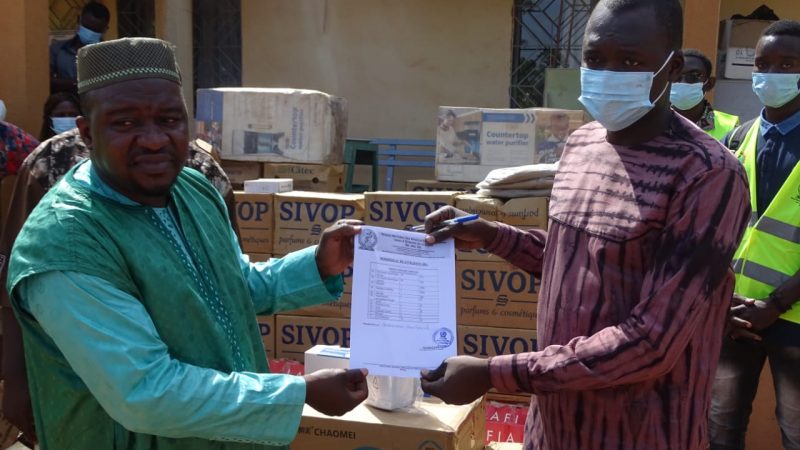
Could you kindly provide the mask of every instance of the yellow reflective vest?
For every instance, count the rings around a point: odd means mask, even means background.
[[[748,298],[763,299],[797,273],[800,269],[800,164],[796,165],[779,191],[759,219],[757,215],[756,155],[761,119],[755,121],[743,141],[737,155],[744,165],[747,175],[750,188],[750,198],[753,214],[734,257],[733,264],[736,280],[735,292]],[[780,318],[800,324],[800,304],[795,304],[793,308],[782,315]]]
[[[706,133],[720,141],[730,132],[734,130],[739,125],[740,121],[739,117],[734,115],[714,110],[714,128],[710,130],[706,130]]]

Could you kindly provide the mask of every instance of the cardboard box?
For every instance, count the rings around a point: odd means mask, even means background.
[[[458,192],[445,191],[441,192],[425,192],[379,191],[377,192],[366,192],[365,197],[367,208],[364,219],[367,224],[377,226],[394,229],[406,229],[423,223],[427,215],[444,206],[453,206]]]
[[[437,180],[446,181],[478,182],[483,180],[490,171],[497,168],[553,162],[559,159],[568,135],[589,120],[583,110],[570,110],[539,108],[521,109],[497,109],[462,107],[439,107],[435,169]]]
[[[304,355],[307,350],[318,344],[335,345],[349,347],[350,341],[350,319],[311,317],[284,315],[277,315],[276,320],[276,352],[277,358],[286,358],[304,362]]]
[[[515,404],[520,405],[529,406],[531,399],[532,395],[527,393],[509,394],[502,394],[494,391],[490,391],[485,395],[485,399],[488,403],[490,401],[503,403],[508,404]]]
[[[471,214],[478,214],[484,219],[491,221],[497,221],[499,207],[503,204],[502,200],[490,197],[479,196],[474,194],[464,194],[456,197],[455,207]],[[505,260],[481,249],[474,250],[456,250],[456,260],[494,262],[501,262]]]
[[[537,305],[540,281],[532,274],[525,272],[506,262],[456,261],[456,282],[457,323],[461,325],[472,325],[505,328],[536,329]]]
[[[498,207],[498,221],[520,228],[536,228],[546,230],[548,223],[548,207],[549,199],[546,197],[523,197],[519,198],[509,199]]]
[[[257,179],[262,177],[262,163],[249,161],[244,161],[222,160],[221,165],[222,168],[228,177],[234,189],[241,190],[244,185],[244,181],[248,180]]]
[[[242,251],[248,254],[262,254],[267,255],[273,253],[273,235],[274,221],[273,214],[274,194],[254,194],[237,191],[234,195],[236,206],[236,217],[239,228]]]
[[[275,215],[274,254],[286,254],[318,243],[323,230],[341,219],[362,219],[364,214],[364,196],[360,194],[341,194],[295,191],[288,193],[277,194],[275,198]]]
[[[451,191],[468,192],[472,193],[477,192],[477,188],[474,183],[468,182],[454,182],[431,180],[408,180],[406,183],[406,191],[425,191],[429,192],[444,191]]]
[[[266,316],[259,315],[257,318],[259,329],[261,336],[268,358],[274,358],[276,353],[275,338],[275,316],[270,315]]]
[[[345,165],[340,165],[284,164],[268,163],[264,163],[263,168],[263,178],[292,178],[295,190],[319,192],[330,192],[334,193],[343,192],[344,188]]]
[[[474,326],[458,325],[459,355],[467,355],[479,357],[486,357],[500,355],[506,355],[529,352],[537,350],[536,331],[527,329],[495,328]]]
[[[343,274],[344,281],[343,294],[339,299],[333,302],[325,303],[304,308],[287,312],[286,314],[303,316],[326,317],[344,318],[349,319],[351,312],[352,290],[352,285],[353,267],[349,266]]]
[[[239,228],[266,230],[272,232],[273,228],[273,214],[274,194],[251,194],[240,191],[235,191],[234,196],[236,207],[236,217]]]
[[[271,254],[257,253],[248,253],[249,258],[251,263],[261,262],[265,262],[269,260],[272,256]]]
[[[270,162],[325,164],[341,164],[347,125],[346,101],[342,98],[311,90],[251,88],[215,88],[198,90],[196,106],[196,131],[198,137],[210,143],[224,159]]]
[[[524,439],[524,430],[525,424],[529,410],[529,398],[526,404],[510,404],[491,401],[486,401],[486,443],[501,442],[504,444],[513,443],[522,444]]]
[[[244,193],[273,194],[293,191],[293,180],[289,178],[261,178],[257,179],[244,181]]]
[[[485,450],[523,450],[523,444],[517,443],[495,442],[490,442],[485,448]],[[487,429],[487,436],[489,432]]]
[[[350,348],[338,346],[322,345],[316,345],[304,353],[304,359],[305,373],[310,374],[323,369],[349,369]]]
[[[272,252],[273,246],[271,230],[258,229],[240,228],[239,232],[240,236],[241,246],[243,252],[249,254],[268,254]]]
[[[723,77],[731,79],[743,79],[750,80],[753,71],[755,59],[755,48],[763,30],[774,22],[767,20],[730,19],[720,22],[720,56],[724,62]]]
[[[341,417],[326,416],[305,405],[297,436],[291,445],[292,450],[315,450],[326,449],[349,450],[367,449],[384,450],[479,450],[484,448],[485,430],[485,409],[483,403],[479,401],[466,405],[447,405],[434,399],[420,402],[418,408],[410,411],[384,411],[362,404]]]

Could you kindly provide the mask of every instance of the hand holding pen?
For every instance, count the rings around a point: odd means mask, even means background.
[[[450,206],[445,206],[427,216],[420,230],[427,233],[426,243],[433,244],[450,238],[454,238],[456,248],[464,250],[485,248],[492,244],[497,234],[497,226],[495,222],[491,222],[481,218],[476,214],[470,214]],[[412,230],[418,228],[413,226]]]
[[[477,214],[472,214],[470,215],[462,216],[451,219],[445,220],[441,222],[432,229],[431,232],[447,227],[479,219],[481,217]],[[426,227],[425,223],[420,225],[417,225],[410,228],[411,232],[412,231],[420,232],[425,231]]]

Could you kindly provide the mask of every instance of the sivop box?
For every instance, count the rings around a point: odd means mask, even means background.
[[[251,194],[238,191],[234,193],[236,217],[239,228],[242,249],[244,253],[269,254],[273,253],[273,208],[274,194]]]
[[[504,203],[500,199],[472,194],[463,194],[456,197],[455,204],[456,208],[471,214],[478,214],[484,219],[491,221],[497,221],[499,207]],[[481,261],[490,262],[488,261],[500,262],[504,260],[482,249],[476,249],[474,250],[456,250],[456,260]]]
[[[294,191],[287,193],[283,193],[275,195],[275,225],[273,253],[280,254],[286,254],[318,243],[323,230],[341,219],[362,219],[364,214],[364,196],[360,194],[341,194]]]
[[[366,204],[365,221],[368,225],[379,226],[394,229],[406,229],[424,223],[425,217],[429,214],[444,206],[453,206],[458,192],[445,191],[441,192],[425,192],[379,191],[377,192],[366,192],[365,197]]]
[[[519,329],[487,327],[464,325],[458,325],[459,355],[467,355],[479,357],[484,357],[532,352],[537,350],[536,330],[527,329]]]
[[[541,163],[551,163],[558,160],[570,133],[588,121],[587,115],[581,110],[571,110],[540,108],[518,109],[497,109],[466,107],[443,107],[439,109],[437,130],[435,171],[437,180],[445,181],[480,182],[492,169]]]
[[[338,193],[343,191],[345,167],[344,165],[294,164],[264,163],[263,168],[263,178],[291,178],[295,190],[305,191]]]
[[[338,345],[344,347],[350,347],[350,320],[341,318],[306,317],[280,314],[276,318],[276,352],[277,358],[286,358],[304,362],[305,351],[318,344],[331,345]]]
[[[297,435],[291,446],[292,450],[318,450],[322,449],[357,450],[484,450],[486,418],[484,404],[479,400],[467,405],[448,405],[436,399],[427,399],[418,403],[415,408],[404,411],[384,411],[362,404],[340,417],[325,416],[307,405],[304,409]]]
[[[468,182],[454,182],[431,180],[406,180],[406,191],[425,191],[429,192],[446,191],[460,191],[473,193],[477,191],[477,188],[474,183]]]
[[[498,207],[498,221],[521,228],[529,229],[534,228],[546,230],[548,223],[548,212],[549,198],[545,197],[522,197],[509,199]]]
[[[534,275],[518,269],[514,266],[505,262],[456,261],[457,324],[507,328],[536,329],[537,310],[539,289],[539,281]]]
[[[273,255],[262,253],[248,253],[249,258],[251,263],[261,262],[265,262],[269,260],[272,256]]]
[[[303,316],[326,317],[344,318],[349,319],[351,314],[352,290],[353,267],[349,265],[343,274],[344,283],[342,296],[337,300],[332,302],[320,304],[286,312],[285,314]]]
[[[249,161],[245,161],[221,160],[221,166],[225,173],[228,177],[234,189],[240,190],[243,189],[244,181],[261,178],[262,174],[262,163]]]
[[[270,315],[266,316],[258,315],[257,320],[259,330],[268,358],[274,358],[276,353],[275,340],[275,316]]]
[[[342,164],[347,122],[346,101],[342,98],[311,90],[252,88],[214,88],[198,90],[196,106],[196,130],[198,137],[207,141],[217,150],[223,159],[251,161],[317,164]]]

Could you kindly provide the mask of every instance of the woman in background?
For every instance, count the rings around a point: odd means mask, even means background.
[[[76,122],[76,118],[81,115],[79,99],[76,95],[70,92],[58,92],[49,96],[44,105],[42,128],[40,134],[40,140],[44,141],[58,134],[68,131],[77,127]]]

